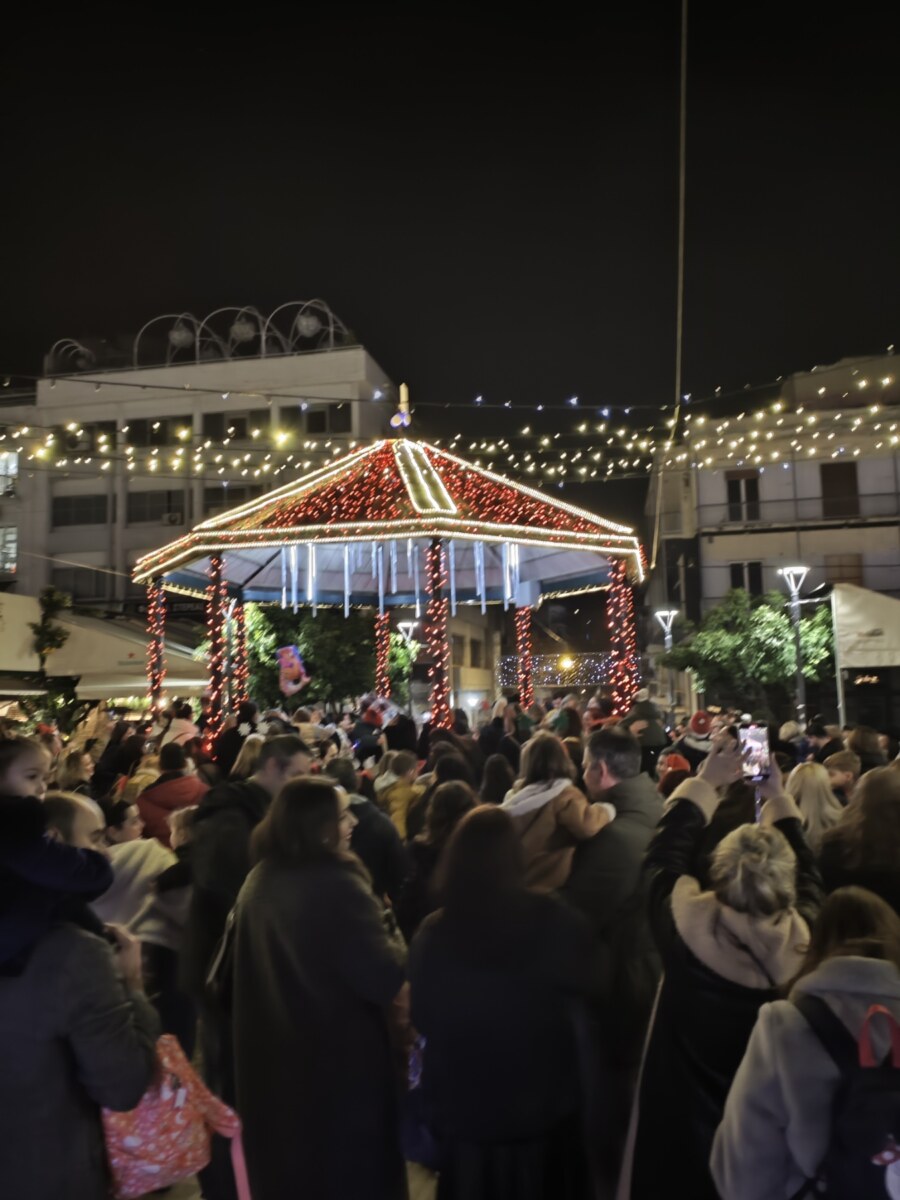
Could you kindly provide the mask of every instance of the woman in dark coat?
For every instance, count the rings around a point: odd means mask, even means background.
[[[412,866],[396,905],[397,922],[407,942],[411,941],[420,924],[438,905],[433,886],[433,878],[442,852],[459,820],[476,806],[475,797],[471,787],[463,781],[452,781],[437,785],[428,808],[425,831],[408,844],[408,856]]]
[[[819,857],[819,865],[826,892],[830,893],[841,887],[852,886],[863,887],[881,897],[900,915],[900,770],[893,766],[872,769],[862,776],[855,790],[852,801],[839,822],[824,834]]]
[[[244,1140],[253,1200],[282,1200],[293,1194],[313,1200],[401,1200],[405,1195],[405,1174],[399,1144],[394,1069],[389,1032],[389,1010],[400,1011],[405,1001],[403,949],[389,939],[363,866],[348,850],[354,823],[348,800],[326,780],[303,777],[286,783],[252,836],[257,865],[247,878],[237,903],[234,974],[234,1036],[238,1109],[244,1122]]]
[[[551,896],[526,890],[521,846],[511,818],[499,808],[483,806],[464,816],[450,840],[442,866],[444,908],[426,919],[411,947],[410,968],[413,1025],[425,1039],[422,1097],[441,1151],[437,1200],[586,1200],[589,1192],[580,1118],[581,1100],[577,1038],[579,999],[585,994],[590,939],[583,919]]]
[[[762,788],[768,798],[758,824],[743,824],[727,834],[714,853],[709,873],[712,890],[704,891],[690,868],[719,800],[716,790],[741,776],[741,752],[733,738],[723,734],[702,764],[700,777],[685,781],[675,792],[646,856],[651,926],[665,967],[640,1079],[633,1156],[626,1161],[618,1194],[637,1200],[656,1200],[673,1193],[696,1200],[719,1200],[708,1166],[713,1137],[720,1121],[730,1084],[742,1059],[760,1006],[779,997],[779,989],[799,972],[822,896],[813,856],[803,837],[801,815],[793,800],[784,793],[777,765]]]

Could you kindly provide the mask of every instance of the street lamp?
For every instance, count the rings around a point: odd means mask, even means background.
[[[413,640],[413,633],[418,624],[417,620],[407,620],[398,622],[398,629],[408,649]],[[410,658],[407,674],[407,688],[408,706],[410,717],[413,712],[412,703],[412,691],[411,687],[412,679],[412,662]]]
[[[654,616],[663,630],[665,651],[667,655],[673,648],[673,624],[679,614],[677,610],[667,609],[655,610]],[[670,665],[667,669],[667,677],[669,709],[669,715],[670,724],[674,726],[674,693],[672,669]]]
[[[806,693],[803,672],[800,632],[800,592],[809,570],[807,566],[795,565],[779,568],[778,572],[786,582],[790,593],[791,618],[794,632],[796,655],[796,705],[798,721],[804,730],[806,723]]]

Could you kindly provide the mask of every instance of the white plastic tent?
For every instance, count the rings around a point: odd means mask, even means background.
[[[900,601],[873,591],[850,584],[834,584],[832,595],[832,609],[835,650],[835,662],[841,720],[845,721],[842,669],[883,668],[900,666]]]

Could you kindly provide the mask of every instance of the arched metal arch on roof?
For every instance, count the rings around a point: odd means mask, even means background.
[[[161,580],[168,589],[206,592],[211,556],[222,556],[228,590],[248,600],[285,605],[364,605],[376,607],[422,605],[425,593],[424,550],[435,539],[441,539],[448,553],[450,603],[536,605],[542,596],[570,594],[607,587],[614,564],[622,563],[631,582],[643,580],[643,552],[633,530],[473,465],[448,452],[421,441],[390,439],[376,442],[261,497],[199,524],[190,533],[139,559],[134,571],[135,582]]]

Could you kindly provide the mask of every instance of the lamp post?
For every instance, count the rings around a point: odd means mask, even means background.
[[[796,657],[796,706],[798,722],[805,730],[806,720],[806,694],[802,658],[800,632],[800,590],[809,571],[808,567],[801,565],[782,567],[778,572],[785,581],[790,593],[791,618],[794,632]]]
[[[413,640],[413,634],[418,622],[414,620],[398,621],[398,628],[408,649]],[[412,705],[411,683],[412,681],[412,663],[410,659],[409,666],[407,672],[407,686],[408,708],[411,717],[413,712]]]
[[[673,649],[673,628],[674,622],[678,615],[678,610],[663,609],[655,611],[654,615],[664,632],[664,646],[667,654]],[[670,724],[674,725],[674,700],[673,673],[670,665],[667,669],[668,707],[668,715]]]

